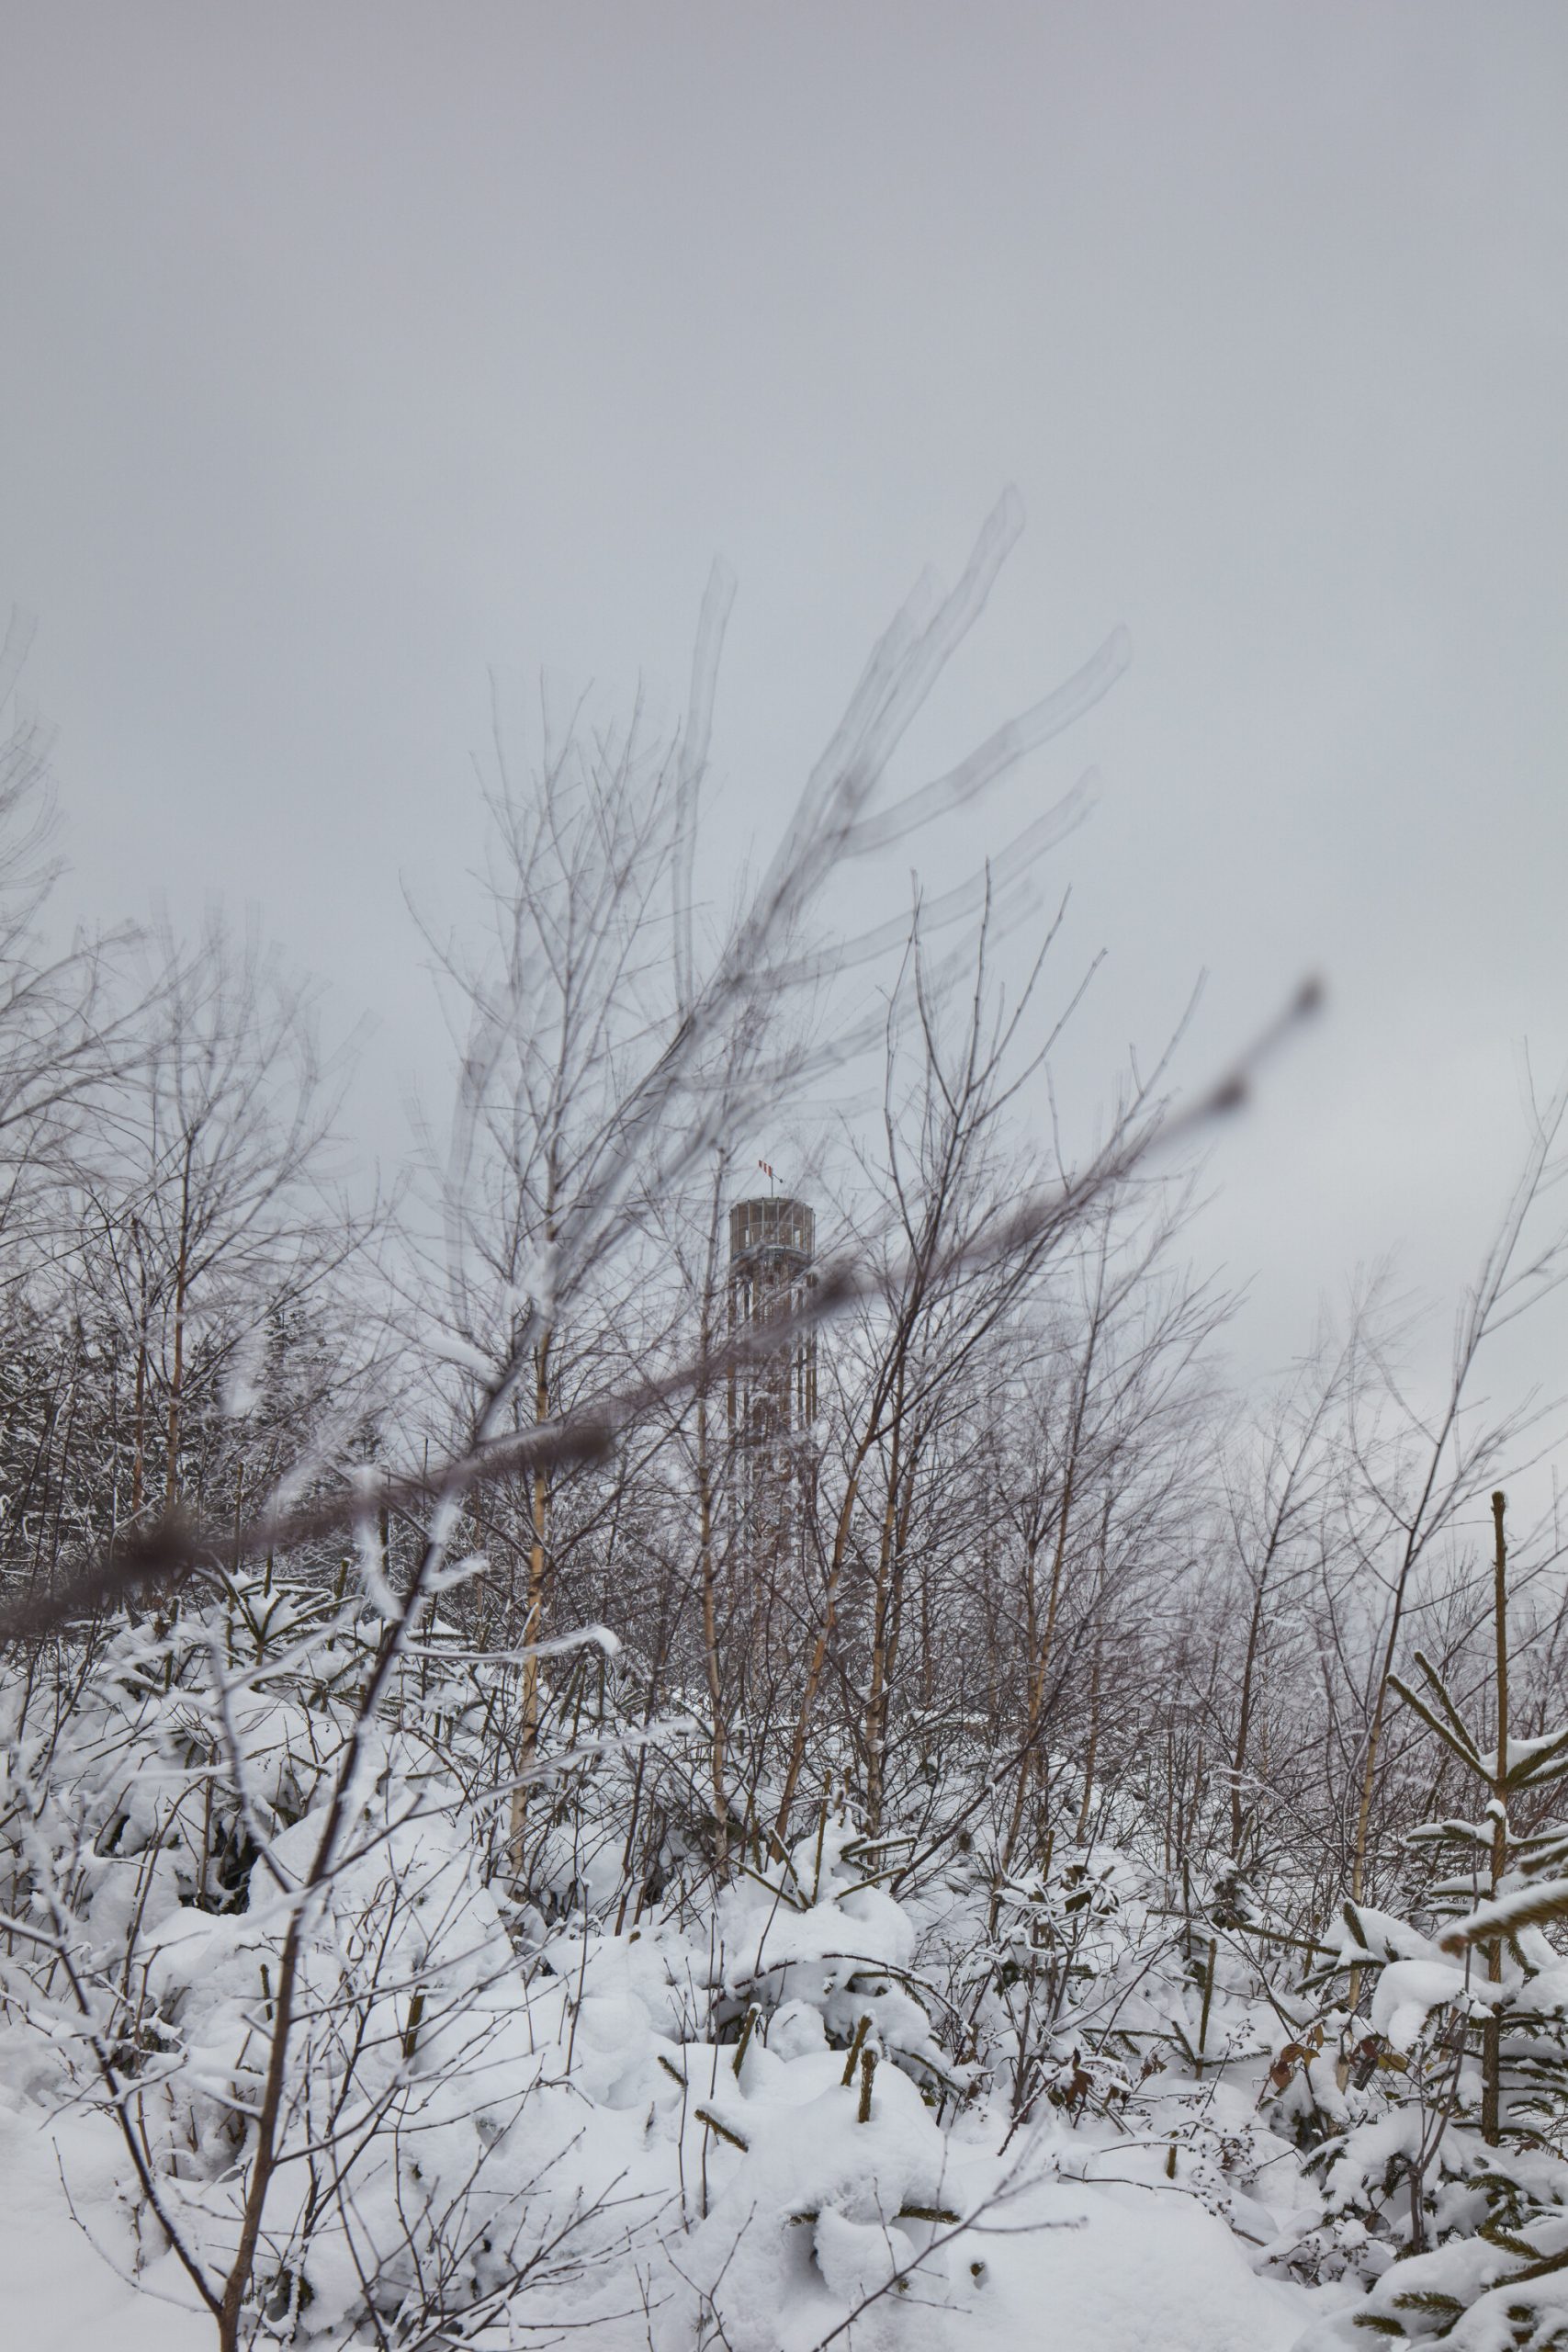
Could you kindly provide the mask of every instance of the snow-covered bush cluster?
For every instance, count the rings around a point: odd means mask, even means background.
[[[255,2121],[278,2077],[273,2172],[238,2322],[242,2343],[528,2342],[590,2319],[606,2344],[808,2346],[853,2323],[866,2341],[900,2340],[910,2312],[981,2323],[994,2244],[1055,2183],[1095,2180],[1098,2164],[1270,2226],[1252,2188],[1275,2143],[1224,2073],[1264,2046],[1244,1969],[1218,1994],[1195,1975],[1150,1871],[1100,1846],[1003,1891],[991,1931],[985,1878],[961,1855],[915,1875],[900,1901],[890,1840],[868,1841],[827,1793],[806,1836],[722,1882],[688,1873],[627,1925],[610,1881],[556,1919],[516,1893],[486,1819],[499,1771],[442,1623],[409,1648],[371,1718],[355,1702],[383,1628],[363,1600],[236,1574],[215,1601],[117,1629],[79,1668],[68,1717],[38,1724],[14,1700],[6,1729],[3,2080],[40,2115],[79,2107],[118,2117],[140,2154],[111,2209],[81,2216],[103,2254],[150,2290],[189,2302],[198,2278],[219,2304],[244,2239]],[[634,1744],[607,1713],[593,1724],[599,1777],[626,1784]]]

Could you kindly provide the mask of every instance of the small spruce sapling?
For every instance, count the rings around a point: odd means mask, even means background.
[[[1363,2303],[1311,2335],[1301,2352],[1365,2342],[1369,2334],[1396,2341],[1443,2340],[1461,2352],[1504,2345],[1532,2352],[1568,2346],[1568,2161],[1558,2152],[1568,2119],[1568,1965],[1543,1931],[1568,1916],[1568,1823],[1517,1829],[1511,1811],[1568,1778],[1568,1728],[1524,1740],[1509,1736],[1506,1499],[1493,1494],[1495,1745],[1486,1743],[1430,1659],[1416,1652],[1419,1685],[1393,1678],[1391,1689],[1486,1791],[1480,1818],[1431,1821],[1412,1833],[1411,1842],[1458,1854],[1460,1868],[1428,1896],[1431,1930],[1352,1903],[1344,1906],[1348,1936],[1337,1966],[1374,1974],[1371,2023],[1385,2102],[1324,2150],[1322,2167],[1332,2206],[1371,2209],[1406,2257],[1386,2269]]]

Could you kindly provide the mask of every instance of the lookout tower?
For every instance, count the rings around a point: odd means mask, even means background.
[[[781,1331],[776,1346],[766,1342],[767,1326],[786,1323],[801,1312],[814,1285],[815,1216],[808,1204],[789,1196],[770,1196],[739,1201],[731,1207],[729,1221],[728,1319],[731,1340],[747,1347],[745,1358],[731,1370],[728,1385],[728,1424],[735,1467],[735,1492],[739,1521],[751,1544],[773,1553],[787,1546],[803,1471],[803,1438],[817,1410],[817,1346],[813,1329]]]

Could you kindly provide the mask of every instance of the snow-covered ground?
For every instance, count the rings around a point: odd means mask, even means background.
[[[857,2320],[850,2342],[864,2346],[896,2344],[913,2352],[1289,2352],[1322,2299],[1289,2283],[1254,2277],[1232,2232],[1183,2194],[1133,2185],[1044,2182],[998,2215],[983,2244],[968,2237],[964,2252],[984,2265],[958,2308],[933,2308],[916,2281]],[[126,2156],[112,2126],[88,2114],[54,2117],[10,2095],[0,2095],[0,2272],[7,2352],[209,2352],[214,2327],[203,2314],[180,2307],[190,2296],[176,2274],[156,2278],[160,2293],[131,2286],[117,2267],[129,2253],[129,2234],[116,2200]],[[801,2328],[784,2331],[792,2347],[818,2341],[804,2307]],[[89,2222],[96,2246],[73,2217],[72,2206]],[[481,2342],[544,2341],[502,2334]]]
[[[987,2281],[966,2323],[954,2323],[948,2339],[956,2352],[978,2352],[980,2346],[1017,2346],[1023,2352],[1288,2352],[1313,2314],[1316,2298],[1302,2288],[1253,2276],[1238,2243],[1223,2223],[1185,2197],[1150,2188],[1116,2186],[1084,2188],[1064,2185],[1043,2188],[1020,2211],[1017,2221],[1082,2219],[1079,2229],[1043,2229],[995,2243]]]
[[[129,2167],[123,2144],[110,2122],[88,2114],[51,2117],[42,2109],[0,2089],[0,2335],[9,2352],[208,2352],[215,2337],[210,2320],[130,2284],[122,2267],[130,2250],[130,2234],[116,2195]],[[172,2279],[167,2292],[193,2301]],[[72,2208],[93,2232],[90,2241]]]

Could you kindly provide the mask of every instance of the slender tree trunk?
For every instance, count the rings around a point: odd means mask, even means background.
[[[1101,1670],[1101,1644],[1097,1640],[1091,1663],[1089,1728],[1083,1768],[1083,1792],[1077,1834],[1077,1842],[1081,1846],[1087,1841],[1092,1807],[1093,1777],[1095,1770],[1100,1725],[1100,1702]]]
[[[1232,1765],[1230,1802],[1232,1860],[1240,1864],[1244,1827],[1241,1788],[1250,1733],[1256,1668],[1262,1626],[1266,1585],[1266,1571],[1256,1586],[1249,1622],[1238,1713],[1237,1733]]]
[[[1063,1582],[1066,1551],[1074,1496],[1077,1428],[1067,1461],[1058,1516],[1045,1616],[1032,1664],[1026,1710],[1023,1751],[1020,1758],[1011,1815],[998,1860],[988,1916],[988,1933],[995,1934],[1001,1884],[1012,1867],[1022,1828],[1029,1790],[1041,1770],[1039,1751],[1047,1670],[1052,1651]],[[1032,1614],[1033,1550],[1030,1551],[1028,1564]]]
[[[133,1398],[133,1439],[130,1513],[133,1520],[140,1516],[144,1498],[145,1463],[145,1423],[147,1354],[144,1321],[137,1348]]]
[[[1506,1555],[1504,1521],[1506,1497],[1499,1490],[1491,1497],[1495,1532],[1495,1596],[1496,1703],[1496,1762],[1492,1785],[1493,1830],[1489,1894],[1495,1901],[1507,1864],[1506,1789],[1508,1731],[1508,1668],[1506,1618]],[[1486,2145],[1499,2145],[1501,2132],[1502,2020],[1494,2009],[1486,2018],[1482,2028],[1482,2134]],[[1502,1979],[1504,1939],[1500,1935],[1487,1946],[1487,1978],[1496,1985]]]
[[[177,1460],[181,1421],[184,1363],[184,1331],[189,1261],[188,1252],[192,1157],[193,1146],[187,1142],[182,1174],[180,1225],[174,1304],[174,1356],[168,1405],[165,1490],[165,1510],[173,1511],[177,1491]]]
[[[547,1600],[548,1487],[547,1474],[542,1464],[535,1469],[531,1482],[531,1533],[528,1585],[522,1645],[524,1652],[517,1786],[513,1793],[512,1821],[513,1869],[522,1870],[522,1847],[530,1788],[530,1775],[536,1756],[540,1713],[538,1660],[534,1649],[541,1638]],[[535,1426],[542,1427],[549,1413],[549,1361],[553,1332],[547,1329],[535,1347]]]
[[[899,1485],[902,1468],[903,1381],[901,1373],[891,1416],[886,1498],[879,1537],[873,1600],[873,1635],[869,1681],[864,1717],[867,1826],[873,1836],[880,1831],[883,1792],[883,1747],[886,1727],[891,1586],[897,1535]]]
[[[861,1476],[875,1434],[874,1418],[856,1450],[837,1521],[823,1596],[823,1616],[808,1663],[773,1830],[774,1844],[782,1853],[785,1848],[788,1822],[797,1790],[817,1697],[836,1627],[838,1593]]]
[[[699,1521],[699,1551],[705,1669],[709,1696],[711,1725],[710,1765],[715,1836],[716,1872],[721,1885],[728,1879],[728,1824],[725,1778],[726,1740],[721,1666],[718,1644],[716,1577],[713,1540],[713,1497],[709,1442],[708,1397],[705,1385],[699,1390],[696,1402],[696,1473]],[[705,1357],[708,1351],[709,1339],[705,1324],[701,1343]]]

